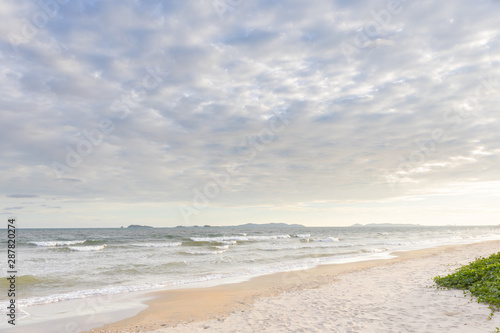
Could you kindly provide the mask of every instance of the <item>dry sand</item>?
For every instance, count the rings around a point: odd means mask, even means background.
[[[452,290],[437,290],[433,285],[432,276],[448,274],[453,269],[469,262],[480,256],[486,256],[500,251],[500,241],[459,246],[448,246],[425,250],[399,253],[398,258],[337,265],[327,265],[308,270],[282,273],[259,277],[246,282],[199,289],[176,290],[161,292],[155,300],[149,302],[149,308],[136,316],[92,332],[322,332],[474,332],[493,332],[496,327],[500,327],[500,312],[489,319],[490,311],[488,306],[463,297],[462,291]]]

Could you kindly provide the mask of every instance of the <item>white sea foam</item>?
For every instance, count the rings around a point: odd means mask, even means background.
[[[278,245],[266,246],[259,248],[260,250],[267,251],[293,250],[306,249],[314,250],[315,249],[325,249],[330,248],[330,249],[347,247],[348,248],[353,245],[349,245],[343,244],[345,245],[335,244],[339,242],[329,241],[321,241],[323,242],[311,243],[307,243],[301,242],[299,246],[282,245]]]
[[[76,247],[71,246],[67,247],[71,250],[76,251],[81,251],[85,252],[92,251],[98,251],[103,250],[106,246],[106,244],[102,245],[94,246],[74,246]]]
[[[311,235],[309,234],[297,234],[295,237],[303,239],[307,239],[311,237]]]
[[[251,240],[263,240],[280,239],[287,239],[292,237],[289,235],[270,235],[268,236],[249,236],[247,237]]]
[[[237,244],[237,241],[232,240],[230,241],[222,241],[219,243],[223,244],[228,245],[233,245]]]
[[[80,244],[82,244],[86,242],[86,240],[74,240],[72,241],[44,241],[38,242],[32,241],[34,242],[28,242],[28,244],[33,244],[37,246],[46,247],[66,246]]]
[[[226,252],[226,250],[218,250],[214,251],[206,250],[190,250],[184,252],[188,254],[199,255],[206,255],[217,254],[221,254]]]
[[[333,237],[327,237],[329,238],[319,239],[314,239],[315,242],[338,242],[340,241],[339,238]]]
[[[248,237],[242,236],[224,236],[222,237],[193,237],[189,238],[193,241],[198,242],[216,242],[221,243],[230,241],[249,241]]]
[[[286,239],[292,237],[289,235],[256,235],[254,236],[232,236],[210,237],[191,237],[190,240],[198,242],[216,242],[237,241],[259,241],[275,239]]]
[[[158,248],[165,247],[174,247],[181,246],[182,244],[182,242],[176,242],[172,243],[141,243],[131,244],[131,246],[142,247],[160,247]]]

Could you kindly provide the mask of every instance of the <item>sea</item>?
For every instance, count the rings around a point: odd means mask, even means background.
[[[18,308],[18,321],[29,314],[32,306],[98,296],[184,287],[205,282],[215,283],[284,271],[302,269],[324,264],[342,263],[366,260],[391,258],[391,252],[429,248],[442,245],[471,243],[489,240],[500,240],[500,226],[408,226],[384,225],[379,226],[325,227],[267,227],[263,226],[215,227],[56,229],[18,229],[16,237],[16,300]],[[9,286],[6,249],[5,258],[2,262],[1,279],[0,308],[5,315],[9,300],[7,293]],[[7,249],[7,235],[1,240],[2,248]]]

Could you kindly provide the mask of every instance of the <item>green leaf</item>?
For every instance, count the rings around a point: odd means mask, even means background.
[[[443,277],[439,276],[434,277],[434,280],[437,285],[443,288],[464,289],[464,295],[468,289],[472,295],[477,297],[479,302],[487,303],[497,310],[500,308],[500,252],[487,258],[479,258],[472,262],[459,268],[453,273]]]

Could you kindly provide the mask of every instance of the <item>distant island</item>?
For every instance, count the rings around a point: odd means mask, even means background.
[[[130,225],[126,228],[153,228],[152,226],[140,225]]]
[[[364,224],[366,225],[360,224],[356,224],[350,226],[352,227],[409,227],[422,226],[419,224],[401,224],[383,223],[373,223],[369,224]]]
[[[277,223],[256,224],[254,224],[256,223],[248,223],[246,224],[233,226],[236,227],[305,227],[304,225],[296,224]]]
[[[270,228],[283,228],[292,227],[301,228],[305,228],[305,226],[300,224],[274,223],[265,223],[261,224],[253,223],[246,223],[246,224],[227,226],[221,226],[203,225],[203,227],[208,228],[226,227],[247,228],[263,228],[261,227]],[[413,224],[379,223],[361,224],[357,223],[350,226],[351,227],[415,227],[422,226],[419,224]],[[144,225],[138,225],[132,224],[126,228],[133,229],[155,228],[155,227]],[[184,226],[180,225],[174,228],[199,228],[202,227],[197,225],[191,226]]]
[[[254,228],[263,227],[279,228],[280,227],[284,228],[285,227],[299,227],[303,228],[306,226],[299,224],[274,223],[257,224],[255,223],[247,223],[247,224],[228,226],[221,226],[222,227]],[[133,229],[155,228],[155,227],[144,225],[138,225],[132,224],[126,228]],[[199,228],[201,227],[197,225],[189,226],[184,226],[180,225],[175,227],[176,228]],[[214,226],[208,224],[203,226],[205,228],[216,228],[220,226]],[[124,228],[123,226],[120,228]]]

